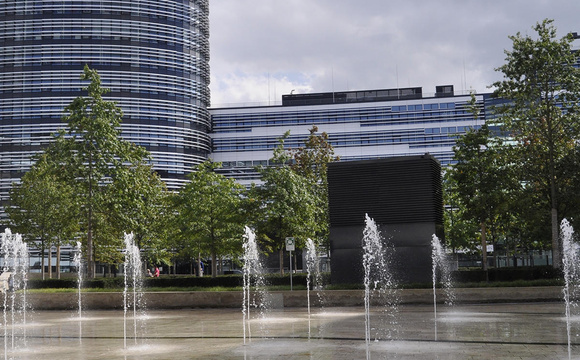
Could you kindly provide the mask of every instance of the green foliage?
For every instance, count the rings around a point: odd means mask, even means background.
[[[558,237],[559,212],[562,199],[562,186],[568,179],[564,177],[563,162],[575,148],[580,137],[580,123],[579,118],[580,102],[580,69],[574,67],[579,55],[572,50],[573,35],[569,34],[558,40],[551,20],[546,20],[536,25],[537,39],[518,33],[510,38],[513,43],[513,49],[506,52],[506,63],[495,70],[503,73],[503,79],[492,84],[496,87],[495,95],[510,101],[497,108],[498,121],[511,136],[516,144],[516,160],[521,166],[522,182],[527,186],[532,187],[547,197],[551,210],[552,238],[552,248],[555,268],[561,264],[560,248]]]
[[[118,232],[113,237],[118,238],[124,236],[122,232],[133,233],[136,244],[143,252],[144,260],[154,264],[171,264],[170,256],[167,251],[167,232],[170,213],[170,203],[169,194],[164,183],[159,176],[149,165],[142,163],[136,163],[119,169],[115,181],[110,188],[109,199],[107,206],[109,210],[107,219]]]
[[[478,227],[478,223],[465,214],[466,209],[463,205],[460,198],[455,180],[452,176],[453,169],[446,171],[443,175],[443,201],[445,205],[444,219],[445,239],[448,247],[454,251],[460,249],[475,251],[475,246]]]
[[[314,239],[321,224],[317,223],[316,218],[319,203],[315,193],[313,181],[297,173],[288,165],[289,157],[284,148],[284,139],[288,136],[287,132],[284,137],[280,139],[271,162],[279,165],[260,169],[263,185],[259,187],[253,187],[248,195],[255,209],[259,211],[259,215],[254,217],[255,225],[261,238],[265,243],[263,248],[275,249],[279,250],[281,261],[285,245],[285,237],[295,237],[297,248],[304,248],[308,238]],[[283,273],[282,260],[279,272]]]
[[[338,161],[339,157],[334,155],[334,149],[329,141],[328,135],[325,131],[317,135],[318,128],[314,125],[310,130],[310,135],[304,142],[304,146],[291,150],[290,155],[292,162],[291,169],[311,182],[316,203],[315,212],[315,221],[318,226],[314,240],[318,244],[322,244],[325,248],[330,249],[329,239],[329,228],[328,185],[327,179],[328,165],[331,162]]]
[[[243,187],[235,181],[215,172],[222,164],[206,161],[196,167],[195,171],[189,175],[189,183],[174,197],[174,209],[176,213],[174,219],[175,239],[175,248],[179,250],[178,257],[192,258],[202,255],[212,257],[212,276],[217,276],[217,256],[238,256],[242,250],[241,242],[245,223],[242,210],[242,193]]]
[[[32,279],[28,280],[28,288],[33,289],[54,289],[77,288],[78,284],[76,278],[68,278],[64,279],[47,279],[43,280],[37,279]],[[83,288],[112,289],[124,289],[124,277],[114,277],[112,278],[103,278],[85,279],[83,282]]]
[[[10,219],[13,230],[25,235],[27,241],[40,244],[41,250],[54,246],[59,246],[69,243],[78,232],[77,211],[74,201],[74,188],[60,178],[56,168],[48,160],[45,154],[40,154],[29,172],[23,176],[20,183],[13,184],[10,194],[10,205],[6,210]]]
[[[454,208],[459,209],[459,215],[467,222],[461,225],[455,224],[453,231],[458,232],[458,230],[471,231],[470,223],[477,223],[480,227],[479,238],[481,242],[480,249],[486,249],[488,241],[488,232],[497,233],[501,219],[507,211],[510,192],[518,186],[511,172],[511,166],[504,156],[503,149],[503,144],[499,138],[493,135],[488,125],[484,123],[478,128],[471,129],[457,139],[456,144],[453,149],[456,163],[449,171],[446,181],[454,195],[448,195],[446,199],[455,201]],[[479,113],[473,93],[469,105],[476,121]],[[485,271],[487,267],[487,252],[482,250],[482,266]],[[463,235],[469,237],[469,233],[454,233],[455,237]],[[469,248],[476,248],[473,243]],[[456,243],[460,242],[455,238]]]

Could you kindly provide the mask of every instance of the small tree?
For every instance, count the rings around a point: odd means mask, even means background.
[[[312,181],[292,170],[288,164],[290,159],[284,148],[284,140],[290,133],[286,133],[284,137],[279,140],[279,144],[274,153],[271,163],[278,164],[270,167],[260,169],[264,183],[262,186],[253,188],[250,198],[255,199],[260,199],[260,215],[258,221],[258,227],[261,234],[271,243],[273,248],[279,250],[280,260],[280,273],[284,273],[283,260],[286,237],[294,237],[299,248],[304,247],[307,239],[315,236],[319,224],[316,223],[317,200]]]
[[[61,244],[69,242],[79,232],[79,226],[77,220],[77,209],[74,203],[74,188],[60,178],[55,169],[47,160],[46,155],[41,154],[29,172],[23,176],[20,183],[13,184],[10,194],[10,205],[6,209],[13,227],[17,231],[25,235],[28,241],[40,245],[41,255],[41,271],[43,279],[45,275],[44,269],[45,265],[45,250],[56,246],[58,250]],[[49,251],[48,264],[49,276],[52,277],[51,251]],[[60,277],[59,255],[57,257],[57,277]]]
[[[480,226],[480,234],[482,257],[482,269],[487,271],[487,238],[489,225],[495,221],[507,202],[510,176],[508,168],[502,160],[501,153],[501,141],[493,136],[487,124],[483,124],[480,128],[470,130],[458,138],[454,149],[454,159],[457,163],[452,167],[450,177],[463,208],[462,214],[466,220],[475,220]],[[479,114],[473,93],[468,105],[476,120]]]
[[[210,255],[212,260],[212,277],[216,276],[218,272],[217,264],[219,255],[236,255],[241,253],[241,241],[244,229],[243,220],[241,216],[241,198],[243,187],[232,179],[227,178],[220,174],[217,174],[214,170],[221,167],[221,163],[214,163],[208,160],[196,167],[195,171],[189,175],[190,182],[183,187],[175,199],[176,221],[177,228],[181,230],[179,236],[182,244],[186,242],[185,246],[180,246],[182,250],[194,251],[198,258],[198,266],[200,266],[202,253]],[[198,274],[202,270],[198,268]]]
[[[328,165],[331,162],[338,161],[339,157],[334,155],[334,149],[329,140],[328,134],[325,131],[317,135],[318,127],[314,126],[310,130],[310,134],[304,142],[304,146],[291,150],[290,154],[292,161],[291,169],[311,182],[313,192],[316,201],[315,214],[315,223],[317,224],[316,235],[319,244],[324,244],[329,249],[328,236],[329,228],[328,183],[327,179]]]

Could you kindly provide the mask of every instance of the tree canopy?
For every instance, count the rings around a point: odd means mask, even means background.
[[[241,242],[245,224],[242,215],[242,198],[244,187],[233,180],[215,172],[222,165],[209,160],[195,167],[195,171],[189,175],[190,182],[182,188],[180,192],[175,197],[176,240],[181,250],[181,255],[189,258],[198,257],[198,267],[201,263],[200,255],[210,255],[212,260],[212,277],[216,276],[218,272],[217,263],[218,256],[224,255],[233,256],[240,255],[242,248]],[[200,268],[197,273],[201,273]]]
[[[559,209],[562,200],[561,193],[562,183],[567,180],[562,177],[563,171],[562,167],[563,161],[575,148],[580,136],[579,110],[580,106],[580,71],[576,66],[579,54],[572,50],[573,34],[568,34],[558,40],[552,20],[545,20],[533,27],[537,34],[537,38],[519,33],[510,37],[513,44],[513,50],[506,50],[506,63],[495,70],[503,74],[503,79],[492,84],[497,88],[494,95],[508,101],[497,107],[497,120],[517,144],[517,160],[522,166],[522,181],[529,186],[534,186],[547,197],[551,211],[553,264],[556,268],[561,266],[561,252],[558,233]]]

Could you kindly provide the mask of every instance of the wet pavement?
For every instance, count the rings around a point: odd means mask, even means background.
[[[422,305],[400,306],[394,311],[375,308],[371,314],[370,343],[365,342],[365,308],[355,307],[313,309],[310,317],[306,308],[290,308],[273,310],[261,316],[252,312],[244,324],[241,309],[199,309],[150,311],[136,317],[122,311],[84,311],[81,318],[74,311],[39,311],[28,313],[24,325],[10,326],[10,318],[0,325],[0,359],[272,359],[570,359],[580,359],[580,319],[571,325],[572,345],[569,350],[564,303],[540,303],[461,305],[450,308],[438,306],[436,320],[432,306]]]

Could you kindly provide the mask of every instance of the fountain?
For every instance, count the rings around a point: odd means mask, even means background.
[[[318,299],[320,306],[323,306],[323,285],[320,270],[320,265],[319,256],[316,245],[312,239],[307,239],[306,246],[307,250],[306,254],[307,276],[307,307],[308,311],[309,333],[309,339],[311,335],[310,331],[311,317],[311,308],[310,289],[314,290]]]
[[[139,324],[137,319],[144,319],[144,305],[142,287],[142,280],[143,276],[140,252],[139,248],[135,243],[133,233],[124,235],[125,250],[124,273],[123,310],[124,308],[124,348],[127,349],[127,314],[129,307],[132,307],[133,323],[133,336],[135,345],[137,344],[138,334],[138,328],[146,328],[144,323]]]
[[[256,240],[256,235],[250,228],[246,226],[245,231],[243,247],[244,252],[243,259],[244,264],[243,269],[243,298],[242,303],[243,325],[243,333],[244,345],[247,338],[251,340],[251,325],[250,327],[251,314],[250,309],[255,308],[259,309],[259,316],[263,318],[268,307],[268,303],[262,264]]]
[[[438,279],[442,286],[445,297],[444,305],[449,306],[453,306],[455,299],[455,293],[453,287],[451,272],[451,267],[445,249],[437,236],[433,234],[431,243],[432,247],[432,270],[433,292],[434,321],[435,327],[435,340],[437,340],[437,289]]]
[[[561,221],[560,231],[563,247],[562,262],[565,282],[563,290],[563,294],[565,303],[566,325],[567,337],[568,342],[567,344],[569,357],[571,357],[571,329],[572,319],[578,317],[578,311],[580,296],[580,253],[579,255],[580,246],[574,240],[574,232],[567,219]]]
[[[149,328],[146,334],[138,334],[139,323],[141,264],[139,251],[131,234],[125,236],[125,285],[123,295],[123,316],[120,311],[85,309],[77,315],[83,318],[82,341],[77,341],[77,319],[62,316],[62,312],[36,310],[31,316],[28,324],[6,323],[11,315],[4,315],[5,359],[53,357],[61,360],[125,358],[155,359],[170,354],[172,359],[206,358],[335,358],[339,355],[346,358],[372,358],[412,358],[417,359],[464,358],[467,353],[473,358],[494,358],[514,355],[520,358],[569,358],[577,345],[570,326],[577,318],[575,314],[580,278],[578,248],[572,241],[573,233],[567,222],[563,224],[561,233],[567,258],[563,260],[566,268],[566,325],[563,316],[564,304],[560,302],[473,304],[466,305],[449,302],[458,311],[440,323],[440,340],[433,341],[431,289],[412,289],[412,296],[423,296],[421,303],[400,304],[400,298],[406,298],[405,290],[398,290],[394,275],[389,271],[393,253],[373,220],[367,216],[363,237],[365,283],[363,312],[360,295],[355,296],[359,305],[354,305],[351,290],[344,291],[349,307],[338,302],[335,294],[326,294],[330,308],[312,319],[322,328],[318,335],[311,335],[310,308],[307,315],[303,304],[271,309],[265,289],[263,270],[254,232],[247,227],[244,239],[244,294],[229,293],[220,299],[233,299],[231,309],[149,309],[147,319]],[[310,290],[323,292],[316,279],[318,258],[314,242],[308,240],[306,259],[309,283],[307,294],[310,300]],[[25,252],[12,250],[4,234],[2,239],[3,269],[13,262],[13,254]],[[445,280],[443,261],[437,258],[432,271]],[[19,341],[24,330],[28,332],[25,345],[9,346],[13,338]],[[152,342],[139,346],[127,346],[127,340],[132,338]],[[267,332],[256,336],[255,323],[268,324]],[[443,247],[433,237],[433,254],[444,254]],[[239,327],[239,306],[242,300],[243,330]],[[11,309],[9,295],[5,300],[5,311]],[[27,288],[24,283],[13,287]],[[88,293],[82,298],[87,303]],[[246,337],[252,342],[247,346]],[[560,295],[560,287],[554,293]],[[16,291],[19,297],[24,291]]]
[[[12,234],[11,229],[6,229],[2,236],[2,241],[0,253],[3,259],[2,272],[2,281],[0,284],[0,290],[3,294],[3,316],[4,338],[4,353],[7,354],[9,347],[12,351],[19,346],[18,339],[20,339],[21,345],[25,346],[26,342],[27,300],[26,302],[27,279],[27,273],[29,265],[29,259],[28,248],[19,234]],[[20,334],[16,333],[18,328],[22,329]]]
[[[381,235],[375,222],[367,214],[365,218],[365,228],[363,234],[363,257],[364,279],[365,292],[364,293],[365,315],[365,339],[367,347],[367,359],[370,359],[369,346],[371,339],[371,329],[370,312],[372,303],[376,303],[381,306],[381,314],[379,323],[383,327],[376,327],[375,340],[376,342],[384,336],[389,339],[392,339],[397,325],[397,319],[398,297],[394,277],[389,268],[392,258],[392,252],[393,248],[386,245]],[[379,333],[380,329],[386,332],[383,334]]]
[[[78,304],[78,309],[79,331],[79,341],[82,341],[82,281],[83,277],[82,266],[82,244],[77,240],[76,249],[73,259],[73,263],[77,271],[77,292],[78,296],[77,300]]]

